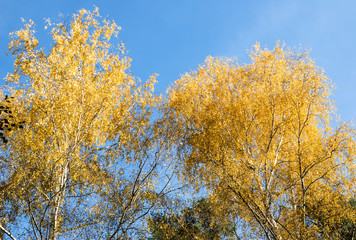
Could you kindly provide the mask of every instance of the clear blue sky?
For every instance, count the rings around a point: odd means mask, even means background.
[[[133,60],[131,70],[133,74],[144,80],[153,73],[159,73],[156,91],[164,93],[166,88],[182,74],[188,71],[195,70],[204,60],[208,55],[217,56],[236,57],[240,63],[249,62],[247,51],[254,43],[259,42],[264,46],[272,48],[277,40],[283,41],[290,47],[299,47],[311,49],[311,55],[318,65],[322,67],[337,87],[334,93],[334,100],[343,121],[356,120],[356,0],[251,0],[95,0],[64,0],[58,1],[42,0],[0,0],[0,77],[3,78],[7,72],[11,72],[13,59],[5,54],[9,40],[8,33],[17,30],[22,26],[21,18],[34,20],[40,33],[40,46],[44,25],[44,17],[59,21],[64,17],[69,17],[78,10],[82,8],[93,10],[97,6],[101,15],[113,20],[123,28],[119,36],[129,50],[128,54]]]

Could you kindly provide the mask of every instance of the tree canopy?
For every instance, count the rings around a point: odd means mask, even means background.
[[[181,175],[197,188],[206,188],[212,196],[219,199],[229,206],[261,237],[268,239],[298,239],[337,238],[333,229],[345,216],[354,215],[354,211],[346,202],[354,197],[355,169],[355,146],[353,129],[347,123],[340,123],[336,128],[332,128],[334,106],[330,98],[332,86],[329,80],[310,58],[307,53],[288,49],[278,42],[274,50],[262,49],[257,44],[251,54],[251,63],[240,66],[232,60],[209,57],[198,70],[184,75],[173,86],[170,90],[163,110],[173,142],[178,150],[178,158],[181,163]]]
[[[80,10],[69,24],[46,22],[53,43],[48,49],[39,47],[32,21],[25,22],[22,30],[12,33],[8,51],[15,59],[13,72],[6,76],[7,83],[0,91],[0,145],[0,237],[14,239],[148,239],[349,239],[355,236],[356,213],[354,205],[355,193],[355,132],[350,124],[337,122],[331,96],[333,85],[321,69],[314,64],[307,51],[293,50],[278,42],[273,50],[263,49],[256,43],[250,55],[251,62],[242,66],[232,59],[208,57],[197,70],[184,74],[168,90],[166,96],[154,95],[155,75],[143,83],[129,72],[131,58],[126,56],[125,47],[117,37],[120,29],[113,21],[102,19],[96,8],[94,11]],[[192,202],[190,206],[170,207],[176,202]],[[183,197],[179,190],[187,194]]]
[[[233,219],[228,214],[217,211],[219,208],[209,199],[205,198],[201,198],[191,204],[192,206],[185,207],[181,211],[153,213],[149,220],[149,228],[152,235],[152,239],[158,240],[169,239],[209,239],[213,240],[224,239],[234,239],[235,237],[236,228]]]
[[[2,89],[13,97],[10,106],[13,118],[24,123],[24,128],[17,131],[6,129],[4,133],[9,142],[1,145],[0,220],[2,231],[15,232],[18,236],[42,239],[71,238],[75,236],[82,238],[92,238],[106,236],[110,239],[125,237],[137,217],[146,213],[159,193],[155,193],[152,178],[157,167],[157,157],[149,157],[154,146],[152,129],[149,123],[153,105],[156,99],[153,95],[154,76],[147,83],[142,84],[127,72],[131,60],[124,55],[124,45],[114,46],[110,43],[110,39],[117,36],[119,28],[115,23],[105,20],[100,21],[97,9],[92,12],[82,10],[75,14],[69,26],[48,22],[53,43],[49,50],[39,48],[32,20],[25,24],[25,28],[12,34],[12,40],[9,46],[10,53],[16,58],[14,72],[6,77],[10,87]]]

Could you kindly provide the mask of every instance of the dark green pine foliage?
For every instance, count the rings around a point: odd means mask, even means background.
[[[183,208],[179,213],[154,213],[149,220],[149,228],[151,236],[150,240],[164,240],[168,239],[172,240],[197,239],[211,240],[230,239],[236,239],[235,234],[236,230],[232,220],[224,216],[219,216],[214,212],[210,200],[203,198],[193,202],[192,206]]]

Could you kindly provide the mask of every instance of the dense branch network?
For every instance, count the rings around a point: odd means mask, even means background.
[[[2,143],[6,144],[8,141],[5,135],[5,132],[8,132],[13,130],[22,129],[24,126],[25,121],[18,121],[14,118],[13,113],[10,108],[12,100],[14,99],[13,97],[6,95],[4,99],[4,104],[0,106],[0,116],[2,117],[0,120],[0,136]]]

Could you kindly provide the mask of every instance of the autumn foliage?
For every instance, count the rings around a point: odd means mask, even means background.
[[[101,19],[96,8],[93,12],[82,10],[73,16],[73,21],[68,25],[46,22],[53,42],[50,49],[39,48],[32,20],[25,24],[24,29],[12,33],[8,51],[15,59],[14,72],[6,76],[7,85],[2,88],[3,97],[7,94],[12,96],[12,101],[5,104],[12,116],[2,111],[0,119],[23,124],[21,128],[7,128],[2,133],[7,140],[1,144],[0,169],[0,235],[15,239],[124,239],[141,238],[174,239],[218,239],[222,236],[238,239],[341,239],[354,234],[355,209],[352,202],[355,197],[355,133],[350,124],[336,122],[335,108],[330,98],[333,86],[325,74],[310,58],[307,52],[292,50],[278,42],[273,50],[262,49],[257,43],[250,54],[251,63],[242,65],[231,59],[209,57],[197,70],[183,75],[168,89],[166,98],[153,93],[155,75],[143,83],[129,73],[130,59],[126,56],[124,44],[112,45],[120,29],[114,22]],[[178,185],[190,193],[204,195],[204,205],[197,207],[199,215],[189,208],[175,210],[170,207],[173,201],[190,202],[174,190]],[[207,233],[204,229],[215,229],[214,236]],[[209,214],[203,213],[201,209],[209,209]],[[178,231],[180,237],[174,238]]]
[[[169,92],[164,111],[171,130],[175,132],[175,141],[179,152],[178,157],[182,165],[182,175],[198,188],[203,187],[208,189],[213,198],[218,198],[235,210],[237,214],[258,236],[269,239],[291,239],[338,238],[334,228],[346,218],[353,217],[353,212],[346,202],[354,197],[354,157],[355,145],[353,131],[348,124],[341,123],[334,129],[330,127],[333,116],[334,107],[330,99],[331,84],[329,80],[305,53],[292,51],[278,43],[273,50],[261,49],[257,44],[251,54],[252,63],[241,66],[231,60],[208,57],[204,65],[196,71],[186,74],[173,85]]]
[[[109,238],[116,238],[126,234],[131,219],[141,214],[143,209],[135,209],[146,207],[142,200],[150,201],[152,185],[151,178],[146,172],[153,173],[156,166],[143,167],[152,146],[149,122],[151,111],[155,98],[152,94],[154,77],[144,84],[140,84],[134,77],[127,73],[127,69],[130,65],[130,60],[123,55],[124,46],[115,47],[110,44],[110,38],[117,35],[119,28],[115,23],[107,21],[99,22],[97,10],[92,13],[81,9],[69,26],[47,23],[54,43],[49,51],[38,47],[38,40],[34,37],[33,22],[26,23],[24,29],[12,34],[12,40],[8,48],[15,58],[15,72],[9,75],[6,80],[15,87],[7,90],[15,100],[11,108],[17,118],[25,121],[25,127],[18,131],[6,131],[9,143],[2,145],[0,206],[1,224],[9,227],[13,223],[21,224],[17,219],[30,224],[27,232],[19,232],[25,236],[43,239],[55,239],[59,237],[84,236],[93,238],[107,234]],[[140,197],[140,204],[135,200]],[[134,209],[135,213],[127,214]]]

